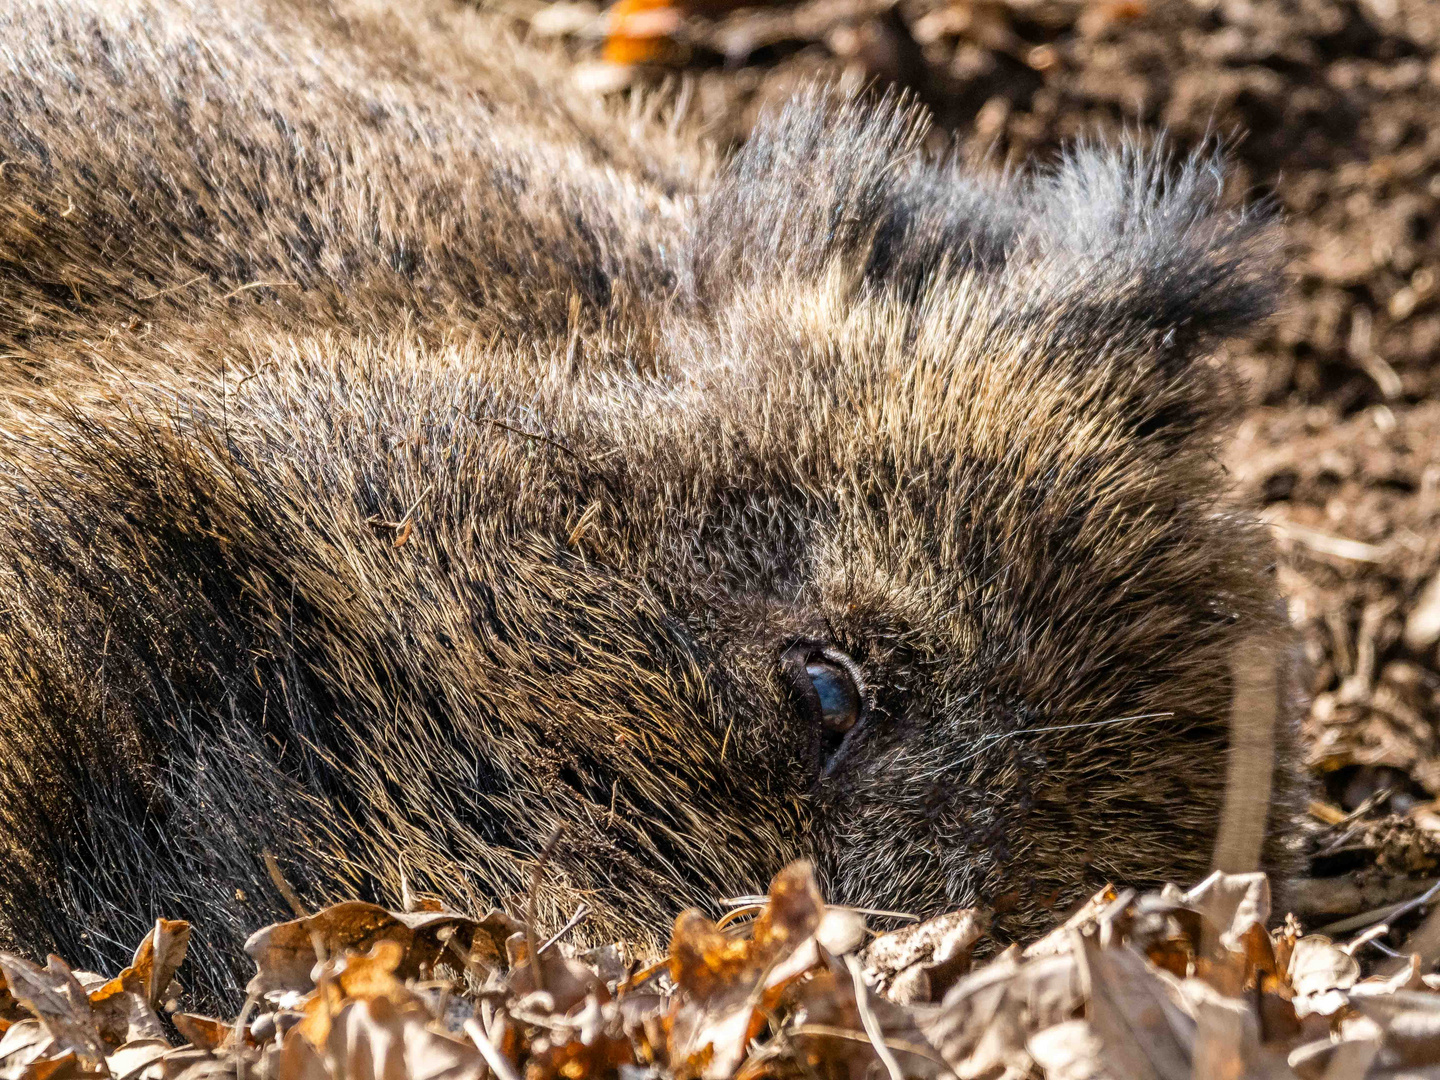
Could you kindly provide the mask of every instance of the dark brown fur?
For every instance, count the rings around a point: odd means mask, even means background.
[[[273,3],[18,0],[0,21],[0,349],[9,365],[0,433],[0,755],[0,923],[13,946],[113,969],[157,914],[195,921],[200,989],[230,993],[245,933],[284,911],[261,860],[268,849],[309,903],[357,894],[396,904],[403,881],[466,907],[516,901],[554,824],[566,824],[542,903],[550,923],[588,903],[590,935],[659,935],[681,905],[759,889],[790,858],[812,856],[832,899],[926,912],[1016,894],[1015,931],[1103,882],[1194,879],[1213,858],[1234,687],[1243,683],[1277,722],[1272,825],[1281,826],[1293,798],[1287,684],[1262,678],[1289,654],[1259,528],[1224,506],[1214,452],[1234,395],[1207,350],[1264,313],[1274,280],[1263,221],[1219,209],[1216,163],[1087,148],[1033,179],[986,183],[924,158],[912,110],[808,96],[767,121],[735,161],[722,161],[654,108],[614,112],[569,90],[562,73],[463,10]],[[817,780],[816,739],[779,676],[779,655],[800,639],[831,643],[857,660],[872,697],[870,718],[831,776]],[[1231,677],[1238,654],[1268,656],[1258,677]]]

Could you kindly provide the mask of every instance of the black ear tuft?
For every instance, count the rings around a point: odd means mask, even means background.
[[[1025,280],[1014,287],[1026,313],[1017,320],[1045,326],[1049,347],[1070,350],[1141,348],[1158,355],[1163,366],[1184,362],[1220,339],[1240,333],[1271,313],[1279,290],[1279,247],[1271,208],[1264,204],[1235,210],[1224,209],[1224,158],[1216,151],[1201,152],[1177,162],[1162,145],[1146,149],[1129,140],[1113,150],[1085,143],[1069,152],[1057,168],[1032,179],[1021,194],[1021,235],[1012,258],[1012,270]]]

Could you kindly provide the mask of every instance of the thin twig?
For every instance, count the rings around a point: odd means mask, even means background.
[[[1340,951],[1352,956],[1361,948],[1371,943],[1377,938],[1389,932],[1390,926],[1388,922],[1382,922],[1371,927],[1346,944],[1339,947]]]
[[[527,906],[527,915],[525,929],[530,964],[534,973],[535,988],[542,992],[546,991],[545,983],[536,933],[536,923],[538,899],[543,879],[545,865],[565,827],[557,822],[540,852],[535,864]]]
[[[488,1038],[476,1020],[472,1018],[464,1022],[463,1027],[491,1069],[500,1080],[521,1080],[515,1070]]]
[[[1431,911],[1400,947],[1402,955],[1419,954],[1422,964],[1428,966],[1440,955],[1440,907]],[[1396,918],[1428,903],[1440,892],[1439,882],[1423,894],[1403,906],[1385,921],[1393,923]],[[1395,965],[1390,965],[1385,974],[1393,974]]]
[[[1315,932],[1329,935],[1360,929],[1379,922],[1393,923],[1399,917],[1431,901],[1440,891],[1440,882],[1436,882],[1418,896],[1411,899],[1388,905],[1328,924]]]
[[[715,924],[716,930],[723,930],[732,923],[744,917],[764,910],[765,904],[748,904],[744,905],[738,905],[723,915]]]
[[[274,855],[266,849],[262,855],[272,882],[286,900],[298,920],[305,921],[310,920],[310,915],[297,894],[284,877]],[[321,931],[312,925],[308,928],[317,962],[323,964],[328,958],[328,953]]]
[[[799,1035],[823,1036],[864,1043],[873,1043],[868,1034],[831,1025],[816,1023],[806,1023],[790,1029],[788,1034],[792,1036]],[[886,1039],[883,1044],[889,1049],[911,1054],[948,1069],[948,1064],[941,1058],[928,1048],[912,1043],[895,1039]]]
[[[419,495],[404,513],[397,524],[397,528],[402,526],[409,520],[411,516],[420,505],[431,493],[433,489],[433,483],[427,485],[420,495]]]
[[[409,878],[406,869],[404,853],[401,853],[398,859],[398,867],[401,885],[401,906],[403,911],[408,912],[414,911],[416,907],[414,897],[410,887]]]
[[[543,954],[558,942],[567,934],[584,918],[590,913],[588,907],[582,903],[568,921],[540,947],[539,953]]]
[[[238,393],[246,383],[255,378],[268,368],[277,366],[274,361],[267,361],[245,376],[240,380],[230,392],[232,396]]]
[[[272,882],[291,908],[297,919],[305,919],[309,918],[309,913],[294,890],[285,879],[276,859],[270,851],[266,850],[261,853]]]
[[[504,430],[545,444],[565,454],[582,466],[590,470],[607,490],[618,505],[623,505],[622,497],[607,475],[596,466],[594,462],[557,439],[541,433],[528,431],[495,417],[483,416],[470,416],[473,421],[488,423]]]
[[[1334,536],[1277,518],[1270,518],[1267,523],[1283,537],[1297,543],[1313,552],[1356,562],[1379,563],[1384,562],[1390,552],[1388,548],[1360,541]]]
[[[872,1045],[886,1068],[891,1080],[904,1080],[903,1073],[898,1062],[885,1042],[883,1030],[869,1003],[868,992],[858,960],[854,956],[848,955],[843,957],[852,979],[857,1009],[866,1033]]]
[[[892,918],[918,922],[920,917],[911,913],[859,906],[828,904],[827,907],[852,912],[866,916]],[[769,897],[756,894],[724,898],[714,901],[723,907],[732,908],[765,907],[769,901]]]
[[[586,458],[562,442],[542,433],[531,432],[495,417],[478,416],[471,418],[477,421],[489,423],[506,431],[537,441],[544,443],[560,451],[580,463],[587,465],[591,464]]]
[[[231,1037],[233,1046],[237,1051],[235,1058],[237,1070],[237,1080],[245,1080],[246,1072],[245,1054],[239,1052],[245,1045],[243,1035],[251,1012],[260,999],[260,993],[252,991],[248,994],[244,1004],[235,1022]]]

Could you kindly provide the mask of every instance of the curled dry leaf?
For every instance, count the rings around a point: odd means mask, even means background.
[[[1360,976],[1359,964],[1354,958],[1341,950],[1328,938],[1321,935],[1309,935],[1296,940],[1292,949],[1287,977],[1293,992],[1296,1011],[1302,1016],[1311,1013],[1331,1015],[1345,1006],[1348,997],[1341,992],[1354,985]]]
[[[1364,1015],[1374,1022],[1382,1034],[1377,1063],[1382,1066],[1440,1066],[1440,995],[1401,990],[1385,996],[1351,996],[1351,1003]]]
[[[69,967],[57,956],[50,956],[45,969],[9,953],[0,953],[0,971],[15,998],[43,1024],[60,1053],[73,1053],[87,1065],[98,1068],[105,1058],[106,1048],[91,1012],[89,999]]]
[[[130,966],[117,979],[131,992],[141,995],[152,1008],[158,1008],[187,953],[191,930],[190,924],[182,920],[169,920],[161,918],[137,948]]]
[[[876,938],[864,953],[864,973],[866,980],[880,993],[900,1003],[919,1003],[939,1000],[958,978],[969,972],[971,964],[971,950],[989,926],[989,915],[977,909],[966,909],[935,918]]]
[[[549,1010],[564,1015],[591,997],[608,1001],[609,993],[605,982],[595,970],[565,956],[557,948],[542,951],[538,973],[543,979],[543,992],[549,996]],[[542,984],[537,982],[535,966],[530,961],[525,935],[517,932],[506,942],[510,970],[509,986],[518,995],[524,996],[542,990]]]
[[[158,1016],[144,997],[129,990],[118,979],[109,981],[89,994],[92,1019],[105,1046],[113,1048],[137,1040],[164,1038],[165,1032]]]
[[[211,1017],[184,1013],[175,1013],[171,1018],[173,1023],[182,1036],[197,1048],[209,1051],[218,1050],[231,1038],[234,1032],[232,1025]]]
[[[429,1029],[430,1014],[415,1001],[397,1002],[383,995],[347,1003],[332,1021],[323,1055],[333,1080],[469,1080],[480,1077],[484,1067],[483,1058],[473,1044]],[[276,1080],[293,1080],[281,1074]]]
[[[13,1023],[0,1038],[0,1077],[4,1080],[15,1080],[24,1075],[29,1065],[44,1056],[54,1043],[53,1036],[38,1019],[28,1018]]]
[[[316,966],[316,988],[302,1003],[303,1017],[293,1030],[321,1049],[329,1037],[332,1020],[349,1000],[372,1001],[382,997],[404,1005],[415,1001],[416,997],[395,974],[404,958],[405,948],[396,940],[377,940],[366,954],[347,953]]]
[[[950,990],[937,1008],[918,1013],[918,1023],[926,1038],[961,1080],[990,1076],[1011,1067],[1024,1071],[1031,1061],[1025,1044],[1032,1033],[1071,1020],[1084,1003],[1083,983],[1074,956],[1061,953],[1028,960],[1011,951],[963,979]]]
[[[1175,979],[1147,962],[1145,958],[1124,945],[1101,946],[1093,934],[1084,934],[1075,952],[1090,991],[1085,1016],[1104,1048],[1106,1062],[1119,1076],[1141,1080],[1190,1080],[1197,1023],[1185,1007]]]
[[[395,941],[404,952],[398,973],[401,978],[426,978],[443,959],[457,966],[470,962],[486,968],[501,966],[506,938],[522,929],[519,922],[495,910],[478,920],[457,913],[441,911],[393,912],[373,904],[355,901],[336,904],[309,917],[272,925],[253,934],[244,947],[258,969],[247,990],[255,995],[280,990],[308,991],[315,985],[310,974],[317,961],[317,946],[326,957],[348,951],[364,951],[380,940]]]
[[[858,998],[852,970],[838,958],[828,956],[824,968],[791,984],[783,996],[785,1007],[792,1011],[785,1038],[806,1074],[884,1075],[897,1068],[904,1077],[922,1080],[947,1074],[946,1062],[928,1042],[911,1011],[866,989],[863,1001]]]
[[[161,1059],[173,1049],[164,1038],[137,1039],[124,1044],[106,1058],[106,1064],[113,1080],[160,1080],[165,1075]]]
[[[789,865],[772,882],[768,904],[754,923],[749,938],[731,937],[693,908],[677,917],[671,945],[670,975],[680,992],[668,1017],[668,1059],[678,1075],[701,1075],[709,1080],[731,1075],[745,1058],[747,1045],[765,1023],[765,1013],[775,1007],[786,984],[819,964],[821,947],[814,941],[827,913],[808,862]],[[846,921],[843,916],[828,921],[826,932],[834,940],[854,939],[845,932]]]
[[[1023,955],[1028,959],[1068,952],[1073,942],[1071,932],[1095,924],[1099,917],[1120,898],[1112,887],[1107,886],[1093,896],[1063,923],[1023,949]]]
[[[1268,878],[1262,873],[1230,874],[1217,871],[1182,896],[1180,904],[1198,913],[1207,925],[1220,935],[1216,944],[1220,948],[1244,952],[1244,936],[1257,927],[1263,933],[1270,918],[1271,900]]]

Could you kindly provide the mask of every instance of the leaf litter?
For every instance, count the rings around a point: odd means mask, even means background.
[[[1273,928],[1269,883],[1263,874],[1213,875],[1189,890],[1102,891],[1039,940],[977,960],[990,924],[985,910],[966,909],[877,936],[859,911],[826,905],[806,862],[778,874],[753,919],[713,921],[696,909],[677,917],[666,956],[644,965],[621,944],[583,951],[553,939],[537,948],[534,928],[500,911],[474,916],[437,909],[397,912],[354,901],[260,929],[245,946],[257,969],[239,1018],[222,1019],[183,1012],[183,964],[191,933],[187,923],[161,919],[137,948],[132,963],[113,978],[72,970],[56,955],[42,965],[0,952],[0,1080],[668,1080],[1281,1080],[1414,1080],[1440,1076],[1440,976],[1423,975],[1417,955],[1368,973],[1357,956],[1377,935],[1367,927],[1345,942],[1302,931],[1293,916]]]

